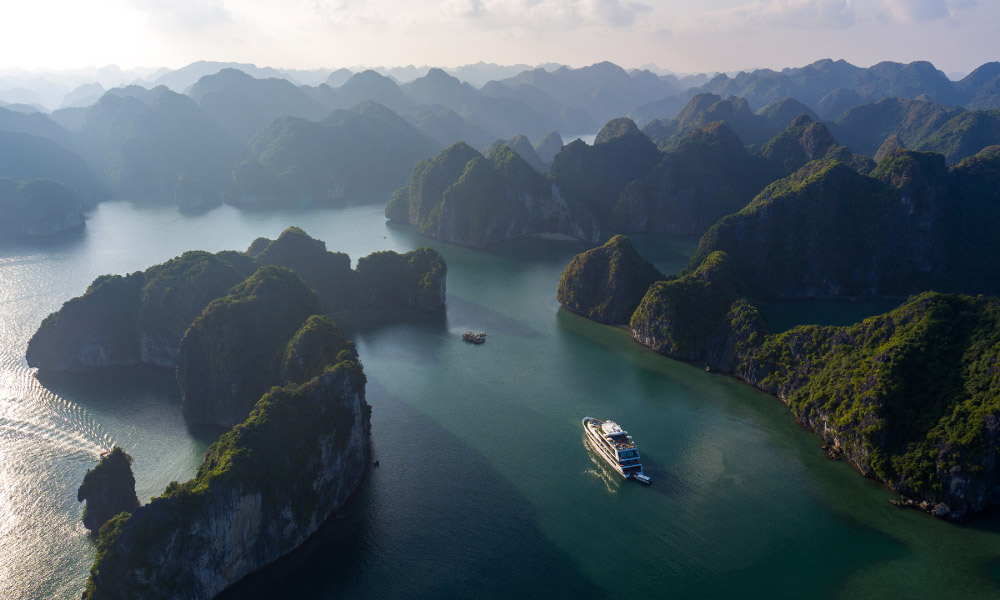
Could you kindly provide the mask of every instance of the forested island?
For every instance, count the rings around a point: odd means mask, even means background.
[[[195,250],[143,271],[125,275],[107,275],[96,278],[84,295],[70,300],[44,320],[28,344],[27,364],[48,371],[83,371],[112,366],[144,364],[177,368],[182,339],[190,326],[214,300],[224,297],[236,285],[264,266],[290,267],[316,295],[312,305],[299,312],[311,314],[384,305],[410,306],[420,310],[434,310],[445,304],[446,266],[439,253],[426,247],[401,255],[387,250],[360,259],[355,270],[346,254],[327,251],[324,242],[313,239],[298,227],[288,228],[275,240],[257,239],[246,252],[225,251],[214,254]]]
[[[404,254],[381,251],[360,259],[356,271],[345,254],[326,251],[325,244],[292,226],[275,239],[257,238],[247,252],[189,252],[166,263],[125,276],[98,277],[83,296],[72,299],[43,322],[29,344],[29,362],[43,371],[78,371],[141,363],[175,367],[186,421],[229,428],[209,449],[193,480],[171,483],[162,494],[141,507],[136,497],[130,457],[117,447],[104,455],[79,488],[78,499],[87,502],[83,522],[97,536],[98,550],[83,598],[211,598],[243,577],[295,549],[345,502],[359,484],[369,464],[370,407],[365,400],[365,376],[354,345],[325,314],[344,309],[393,305],[433,311],[444,305],[446,265],[438,252],[425,248]]]
[[[599,321],[627,327],[636,341],[666,356],[694,362],[736,377],[784,401],[798,421],[821,436],[829,446],[867,476],[876,478],[920,507],[940,517],[959,519],[1000,502],[1000,478],[996,460],[1000,447],[997,365],[1000,355],[1000,302],[998,298],[929,292],[914,296],[894,311],[848,327],[802,326],[771,336],[757,303],[761,297],[746,282],[739,263],[722,250],[694,258],[688,270],[665,279],[633,249],[627,238],[617,236],[601,247],[577,256],[564,271],[557,295],[564,308]],[[805,274],[787,271],[789,278]],[[643,295],[635,291],[648,283]]]

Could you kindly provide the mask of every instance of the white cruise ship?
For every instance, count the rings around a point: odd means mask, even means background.
[[[639,452],[631,436],[614,421],[605,421],[585,416],[582,423],[588,439],[597,452],[609,465],[626,478],[633,478],[648,485],[651,481],[643,472]]]

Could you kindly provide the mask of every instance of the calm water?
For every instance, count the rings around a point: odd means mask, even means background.
[[[833,597],[987,598],[1000,596],[1000,519],[990,516],[961,527],[888,505],[889,494],[842,463],[825,460],[816,437],[796,425],[778,401],[727,378],[657,356],[633,343],[625,332],[589,322],[559,310],[553,294],[562,268],[582,245],[529,239],[489,253],[434,244],[448,259],[448,308],[440,314],[419,316],[405,311],[347,313],[336,318],[356,339],[369,380],[368,399],[373,407],[373,450],[380,463],[342,516],[330,522],[299,551],[231,592],[230,598],[453,597]],[[273,237],[291,223],[356,258],[378,249],[410,250],[430,241],[384,221],[380,208],[269,214],[242,213],[225,207],[197,217],[119,203],[101,205],[82,233],[52,242],[0,246],[0,584],[0,598],[78,598],[95,551],[81,524],[75,489],[102,449],[116,442],[133,455],[140,500],[159,493],[170,480],[189,478],[214,432],[190,431],[183,422],[171,373],[153,369],[126,370],[86,377],[36,379],[22,360],[27,340],[43,317],[102,273],[139,270],[190,249],[243,249],[257,236]],[[586,415],[616,419],[636,437],[653,486],[620,481],[586,447],[579,419]],[[667,273],[684,264],[694,245],[688,240],[666,243],[640,237],[636,244]],[[489,332],[486,345],[464,345],[458,334],[468,329]]]

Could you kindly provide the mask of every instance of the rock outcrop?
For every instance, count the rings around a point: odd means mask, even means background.
[[[703,236],[694,265],[716,250],[725,251],[734,262],[734,268],[756,296],[789,298],[888,295],[905,295],[929,289],[967,293],[1000,294],[998,242],[993,230],[1000,219],[1000,159],[988,149],[948,170],[941,155],[897,150],[884,157],[868,177],[840,162],[825,160],[810,162],[793,175],[767,186],[748,207],[719,221]]]
[[[96,534],[105,522],[123,512],[132,513],[140,506],[135,490],[135,479],[131,468],[132,458],[119,447],[115,446],[110,452],[103,454],[98,464],[94,469],[88,470],[78,491],[77,500],[86,503],[82,520],[87,529]]]
[[[190,423],[231,427],[243,421],[263,393],[280,382],[281,366],[287,343],[309,316],[321,312],[316,294],[292,271],[283,267],[265,266],[231,290],[229,294],[212,301],[192,323],[180,343],[177,365],[177,379],[181,392],[184,417]]]
[[[365,378],[360,363],[348,352],[308,381],[272,389],[259,400],[249,417],[211,445],[195,477],[186,483],[171,483],[162,495],[131,513],[118,515],[101,529],[97,553],[83,597],[87,600],[138,598],[212,598],[245,576],[295,549],[340,507],[359,485],[369,462],[370,407],[365,401]]]
[[[233,252],[208,253],[196,251],[189,252],[160,265],[124,276],[106,275],[96,278],[84,295],[70,300],[44,320],[29,342],[26,355],[29,366],[54,371],[83,371],[112,366],[144,364],[175,367],[179,342],[186,329],[208,303],[225,294],[230,288],[253,272],[256,266],[245,254]]]
[[[709,256],[693,271],[671,279],[653,283],[632,315],[629,325],[632,337],[642,344],[664,355],[688,361],[702,361],[719,368],[731,367],[733,362],[766,330],[758,310],[746,299],[747,289],[734,272],[729,257],[723,252],[716,252]]]
[[[96,279],[84,295],[70,300],[44,320],[28,344],[27,359],[30,366],[52,371],[86,371],[105,367],[141,364],[176,367],[181,337],[206,306],[254,273],[260,265],[292,267],[319,296],[320,306],[314,313],[392,304],[434,311],[445,304],[446,266],[440,254],[428,248],[401,254],[388,251],[359,271],[350,270],[350,259],[346,254],[326,251],[325,244],[292,226],[274,241],[259,237],[246,253],[229,251],[212,254],[196,250],[149,269],[124,276],[106,275]]]
[[[358,306],[365,307],[393,305],[409,307],[424,311],[436,310],[445,305],[447,266],[442,256],[435,250],[425,247],[403,254],[392,251],[379,251],[359,259],[356,271],[356,300]]]
[[[352,270],[350,257],[345,253],[328,251],[324,242],[311,237],[298,227],[288,227],[274,241],[258,237],[246,252],[259,264],[285,267],[293,270],[318,294],[323,311],[327,313],[356,307],[354,274]]]
[[[815,122],[804,114],[795,118],[787,128],[764,145],[758,153],[760,157],[769,163],[778,177],[787,176],[813,160],[827,159],[843,162],[863,174],[870,172],[876,164],[867,157],[853,154],[848,147],[840,146],[823,123]]]
[[[20,183],[7,179],[0,179],[0,237],[13,236],[46,236],[65,231],[82,227],[85,222],[81,201],[74,190],[62,184],[49,180],[36,180]]]
[[[827,446],[867,476],[878,479],[907,499],[902,504],[919,506],[939,517],[958,519],[1000,502],[1000,335],[1000,299],[928,292],[912,298],[896,310],[849,327],[802,326],[778,335],[767,335],[766,325],[757,307],[749,300],[729,257],[716,251],[681,275],[652,284],[631,318],[631,334],[639,342],[667,356],[695,362],[739,378],[783,400],[798,421],[821,436]]]
[[[746,381],[782,399],[799,421],[814,431],[862,473],[885,483],[890,489],[912,499],[936,516],[958,520],[1000,502],[1000,385],[998,379],[1000,356],[1000,299],[941,294],[929,292],[914,297],[896,310],[849,327],[804,326],[769,338],[744,356],[736,374]]]
[[[411,225],[426,235],[443,241],[474,247],[480,247],[534,233],[560,233],[595,242],[599,236],[597,225],[586,211],[572,205],[563,197],[559,187],[535,170],[507,146],[498,146],[488,159],[463,142],[458,142],[430,160],[421,161],[414,170],[406,186],[395,192],[386,208],[386,218]]]
[[[715,122],[690,132],[672,152],[668,153],[644,176],[628,184],[617,198],[610,220],[611,229],[617,232],[652,232],[685,235],[701,234],[721,218],[744,208],[762,188],[777,176],[769,169],[766,161],[749,154],[736,134],[723,122]]]
[[[609,324],[627,324],[632,314],[652,283],[665,278],[657,269],[637,252],[627,237],[618,235],[614,237],[602,246],[577,255],[564,270],[558,286],[557,298],[564,308],[598,322]]]

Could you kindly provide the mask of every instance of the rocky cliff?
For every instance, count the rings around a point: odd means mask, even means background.
[[[853,154],[849,148],[840,145],[823,123],[815,122],[803,113],[793,120],[788,127],[765,144],[757,154],[770,165],[777,177],[787,176],[813,160],[828,159],[843,162],[863,174],[870,172],[876,164],[867,157]]]
[[[558,186],[534,169],[507,146],[498,146],[487,159],[460,141],[431,160],[421,161],[414,170],[406,186],[395,192],[386,208],[386,218],[412,225],[426,235],[447,242],[476,247],[535,233],[560,233],[595,242],[600,235],[596,223],[585,209],[567,202]]]
[[[730,259],[724,252],[715,252],[689,273],[652,284],[631,316],[629,325],[632,337],[642,344],[670,357],[691,361],[702,361],[718,368],[728,368],[753,343],[766,331],[758,311],[746,298],[747,289],[734,272]]]
[[[0,237],[9,236],[45,236],[81,227],[85,221],[80,198],[74,190],[60,183],[49,180],[37,180],[19,183],[12,180],[0,178]]]
[[[404,254],[388,253],[361,271],[350,270],[350,259],[346,254],[326,251],[325,244],[293,226],[282,233],[277,240],[257,239],[246,253],[227,251],[218,253],[188,252],[165,263],[125,276],[107,275],[96,278],[84,295],[70,300],[44,320],[27,346],[28,365],[51,371],[85,371],[109,366],[147,364],[175,368],[181,338],[194,320],[211,301],[221,297],[263,265],[292,267],[319,296],[321,312],[388,304],[397,304],[424,310],[438,310],[445,302],[446,265],[438,252],[423,248]],[[379,277],[384,268],[387,276]]]
[[[125,276],[107,275],[96,278],[83,296],[71,299],[58,311],[47,316],[27,345],[27,361],[30,366],[55,371],[83,371],[104,367],[145,363],[163,366],[175,366],[178,345],[185,330],[211,300],[224,295],[232,286],[246,278],[256,267],[244,254],[233,252],[210,253],[188,252],[165,263]]]
[[[617,235],[602,246],[577,255],[566,267],[561,277],[557,292],[557,299],[564,308],[598,322],[610,324],[627,324],[633,312],[652,283],[665,278],[660,272],[637,252],[627,237]]]
[[[918,505],[937,516],[958,519],[1000,502],[1000,367],[1000,300],[993,298],[925,293],[914,297],[894,311],[849,327],[803,326],[767,339],[745,355],[735,373],[746,381],[782,399],[800,422],[814,431],[864,474],[884,482],[890,489],[917,501]]]
[[[435,310],[444,305],[446,297],[446,280],[447,266],[442,256],[435,250],[425,247],[403,254],[392,251],[375,252],[359,259],[356,271],[356,299],[359,306],[375,306],[392,305],[405,306],[427,311]]]
[[[1000,299],[928,292],[914,297],[896,310],[849,327],[802,326],[778,335],[769,335],[759,310],[749,299],[730,258],[717,250],[681,275],[652,284],[630,319],[632,336],[640,343],[670,357],[699,362],[737,377],[782,399],[799,422],[812,430],[863,474],[877,479],[935,516],[957,519],[1000,502],[1000,304]]]
[[[736,134],[723,122],[715,122],[690,132],[673,151],[668,153],[645,175],[627,184],[618,197],[610,218],[611,230],[618,232],[652,232],[685,235],[701,234],[722,217],[740,210],[768,183],[778,176],[769,169],[766,161],[749,154]]]
[[[324,242],[311,237],[298,227],[288,227],[274,241],[258,237],[246,252],[259,264],[285,267],[293,270],[318,294],[324,313],[356,307],[354,290],[355,284],[349,256],[345,253],[328,251]]]
[[[812,161],[793,175],[767,186],[748,207],[719,221],[703,238],[693,264],[716,250],[726,251],[734,262],[736,271],[758,297],[807,297],[904,295],[928,289],[970,293],[1000,293],[996,235],[991,232],[1000,219],[1000,159],[988,149],[948,170],[941,155],[897,150],[887,155],[867,177],[838,161]]]
[[[140,506],[135,490],[135,479],[131,468],[132,458],[116,445],[110,452],[103,454],[98,464],[94,469],[88,470],[78,491],[77,501],[86,503],[82,520],[87,529],[96,534],[102,525],[113,517],[123,512],[132,513]]]
[[[288,342],[309,316],[319,312],[319,303],[315,293],[292,271],[283,267],[265,266],[232,289],[227,295],[212,301],[192,323],[180,343],[177,365],[177,379],[181,392],[184,416],[189,423],[208,424],[231,427],[244,420],[262,394],[272,386],[280,383],[281,364]]]
[[[360,483],[369,461],[370,408],[365,401],[365,378],[360,363],[347,356],[308,381],[272,389],[259,400],[250,416],[211,446],[195,477],[186,483],[171,483],[163,494],[131,514],[118,515],[101,529],[97,554],[83,597],[87,600],[107,598],[212,598],[241,578],[295,549],[340,507]]]

